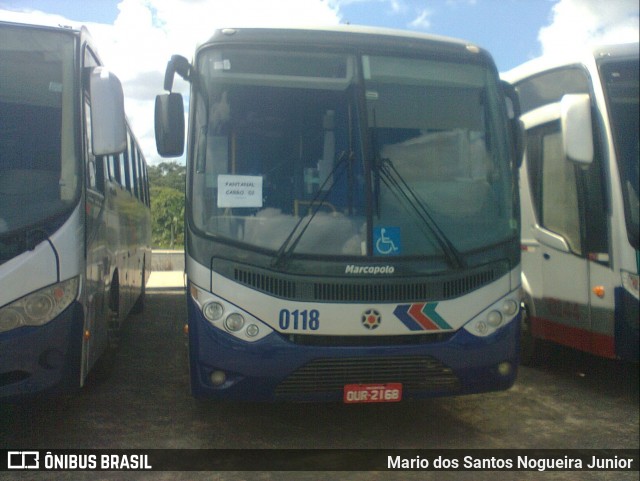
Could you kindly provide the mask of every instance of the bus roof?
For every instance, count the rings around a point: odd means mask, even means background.
[[[21,28],[46,29],[66,32],[74,34],[79,34],[83,30],[87,30],[82,24],[64,25],[58,24],[52,21],[40,21],[29,23],[7,19],[0,17],[0,25],[11,26]]]
[[[42,30],[64,34],[74,37],[79,38],[81,42],[86,42],[92,46],[92,51],[98,58],[100,61],[100,56],[93,40],[92,36],[87,27],[81,24],[77,24],[72,26],[68,25],[57,25],[45,22],[27,23],[15,21],[7,21],[0,18],[0,26],[7,26],[11,27],[38,30]]]
[[[206,42],[200,45],[199,49],[218,43],[233,44],[289,44],[294,43],[304,46],[340,47],[346,45],[357,48],[376,46],[384,48],[397,48],[400,44],[405,48],[420,50],[433,50],[455,54],[476,55],[481,54],[491,60],[490,54],[479,46],[467,41],[443,36],[429,35],[417,32],[383,28],[347,25],[337,25],[325,27],[252,28],[226,28],[216,29],[212,37]]]
[[[501,74],[502,78],[510,83],[517,83],[523,79],[544,71],[550,70],[573,64],[585,64],[593,62],[599,59],[612,58],[638,58],[639,54],[639,42],[632,43],[600,45],[591,46],[585,49],[580,49],[564,55],[550,55],[542,56],[526,62],[508,71]]]

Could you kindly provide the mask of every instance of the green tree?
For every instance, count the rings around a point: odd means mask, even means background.
[[[154,247],[171,249],[184,247],[184,214],[185,208],[184,191],[168,187],[156,186],[152,185],[150,190],[151,196],[152,236],[152,242]]]
[[[159,248],[184,248],[184,220],[185,202],[184,198],[186,173],[186,167],[173,160],[156,165],[148,166],[148,174],[150,185],[152,225],[152,238],[153,246]]]
[[[152,186],[165,187],[169,187],[184,193],[186,173],[186,166],[174,161],[169,162],[163,162],[157,165],[148,167],[148,171],[149,181]]]

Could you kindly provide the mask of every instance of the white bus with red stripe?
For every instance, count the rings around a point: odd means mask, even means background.
[[[568,58],[540,58],[524,64],[503,75],[518,90],[527,134],[526,156],[521,171],[523,286],[526,294],[523,330],[523,361],[533,361],[541,341],[550,341],[600,356],[638,361],[638,268],[639,262],[638,155],[638,43],[622,45],[599,46]]]

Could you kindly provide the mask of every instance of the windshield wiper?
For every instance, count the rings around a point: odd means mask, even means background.
[[[293,252],[328,196],[338,182],[344,171],[334,177],[340,167],[348,161],[350,163],[354,156],[352,151],[343,151],[334,166],[318,189],[309,206],[311,214],[304,217],[301,216],[278,250],[271,264],[272,267],[281,268],[286,262]],[[326,184],[332,180],[332,184],[325,190]],[[305,225],[301,228],[300,227],[306,219]]]
[[[56,269],[59,281],[60,270],[59,267],[59,255],[57,250],[50,237],[47,227],[35,225],[20,229],[13,232],[4,233],[0,235],[0,264],[1,264],[19,255],[24,252],[34,250],[41,242],[48,242],[53,252],[56,262]]]
[[[466,264],[462,256],[435,221],[429,212],[428,208],[425,204],[400,174],[395,167],[390,159],[386,158],[379,158],[377,161],[377,170],[381,180],[389,189],[394,195],[398,201],[408,206],[410,211],[414,213],[419,220],[421,225],[427,228],[444,254],[448,262],[453,268],[458,269],[465,267]]]

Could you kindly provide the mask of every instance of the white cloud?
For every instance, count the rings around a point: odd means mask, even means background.
[[[162,161],[155,150],[153,108],[155,95],[162,92],[165,66],[171,55],[180,54],[191,59],[197,44],[207,40],[217,27],[261,27],[319,25],[334,25],[340,22],[339,1],[307,0],[203,0],[122,0],[118,5],[119,13],[113,25],[93,23],[86,23],[104,62],[121,79],[125,93],[127,114],[149,164]],[[79,27],[79,23],[71,19],[32,10],[14,12],[0,9],[0,19],[11,21],[52,25],[68,25]],[[176,88],[185,91],[189,88],[184,82],[176,81]]]
[[[618,0],[607,2],[599,0],[560,0],[553,6],[551,24],[541,29],[538,38],[541,44],[543,55],[561,55],[586,46],[601,43],[621,43],[638,41],[639,29],[638,25],[639,17],[639,9],[637,0]]]
[[[412,22],[408,25],[413,28],[425,29],[425,30],[430,28],[431,24],[430,18],[433,12],[425,8]]]

